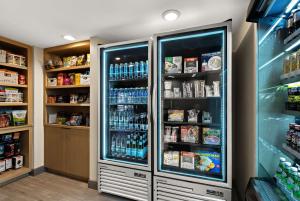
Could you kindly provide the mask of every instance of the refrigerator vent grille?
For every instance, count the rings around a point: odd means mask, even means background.
[[[180,183],[177,184],[179,185],[169,184],[164,182],[160,182],[159,178],[158,180],[154,181],[156,182],[156,188],[154,191],[154,193],[157,201],[226,201],[222,199],[211,198],[198,194],[195,193],[192,187],[180,185]]]
[[[149,176],[145,177],[141,176],[140,177],[141,173],[135,173],[131,174],[130,172],[128,175],[128,170],[122,168],[120,169],[104,169],[100,167],[99,170],[99,183],[98,187],[99,192],[103,192],[119,196],[128,198],[133,200],[142,201],[148,201],[151,197],[150,192],[151,194],[151,179],[149,182]],[[133,171],[135,170],[130,170]]]

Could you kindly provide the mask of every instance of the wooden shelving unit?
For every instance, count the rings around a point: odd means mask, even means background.
[[[0,187],[10,182],[23,177],[27,175],[32,171],[33,165],[33,127],[32,129],[33,117],[32,111],[33,105],[33,88],[32,77],[33,49],[31,46],[0,36],[0,49],[4,50],[11,53],[24,56],[26,59],[26,66],[21,66],[8,63],[0,63],[0,69],[5,69],[23,74],[26,78],[26,85],[12,84],[4,83],[0,83],[0,86],[17,88],[24,93],[24,102],[0,102],[0,107],[3,111],[7,106],[7,109],[18,109],[27,110],[27,120],[26,125],[20,126],[12,126],[0,128],[0,135],[17,132],[21,132],[21,136],[20,141],[22,148],[21,153],[24,157],[24,163],[22,168],[15,170],[11,170],[1,173],[0,174]]]
[[[90,130],[89,125],[72,126],[57,124],[49,124],[49,114],[54,114],[60,112],[71,113],[78,112],[89,115],[90,109],[90,103],[47,103],[48,96],[64,96],[68,97],[71,94],[89,94],[90,89],[90,85],[71,85],[47,86],[48,78],[56,78],[58,73],[63,73],[67,74],[72,73],[81,73],[90,70],[90,65],[81,65],[79,66],[57,67],[57,68],[45,70],[44,109],[44,115],[45,123],[44,121],[45,137],[45,167],[50,171],[81,180],[87,181],[89,177],[89,136]],[[73,56],[77,56],[89,53],[90,51],[90,41],[85,41],[44,49],[44,60],[46,64],[49,58],[57,57],[63,59],[63,57]],[[53,147],[57,147],[54,150]]]

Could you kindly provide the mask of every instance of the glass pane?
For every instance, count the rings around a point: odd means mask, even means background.
[[[226,49],[226,28],[194,32],[187,34],[181,34],[159,38],[158,43],[158,111],[160,111],[158,122],[158,140],[159,170],[187,176],[198,177],[225,181],[226,158],[225,154],[226,144],[226,101],[226,60],[227,56]]]
[[[108,48],[102,50],[101,59],[103,68],[101,73],[102,77],[102,114],[102,151],[101,155],[103,160],[112,160],[141,165],[146,165],[148,162],[148,102],[148,55],[148,42]]]

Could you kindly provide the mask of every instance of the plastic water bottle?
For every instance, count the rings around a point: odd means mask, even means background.
[[[132,103],[132,89],[130,88],[128,88],[128,91],[127,96],[128,94],[127,101],[128,103]]]
[[[139,74],[139,75],[142,79],[144,77],[145,69],[145,65],[144,61],[140,61],[139,66],[139,71],[140,69]]]
[[[126,152],[127,144],[127,140],[126,135],[122,135],[121,140],[121,157],[126,157]]]
[[[110,68],[109,75],[110,80],[114,80],[114,65],[112,64],[110,64]]]
[[[148,100],[148,87],[146,87],[144,91],[144,103],[147,104]]]
[[[132,158],[136,158],[136,153],[137,149],[136,151],[137,146],[136,148],[137,143],[136,145],[137,141],[137,137],[136,133],[132,133],[131,140],[131,156]]]
[[[113,129],[114,125],[114,113],[112,109],[110,109],[109,113],[110,111],[109,120],[109,125],[110,129]]]
[[[112,114],[114,114],[114,129],[118,129],[119,124],[118,120],[119,122],[118,112],[116,111]]]
[[[128,130],[129,128],[129,112],[125,110],[124,113],[124,130]]]
[[[129,79],[133,79],[134,77],[134,64],[131,62],[130,62],[128,67],[129,73]]]
[[[139,62],[135,62],[134,67],[134,78],[137,79],[139,78]]]
[[[124,66],[124,79],[128,79],[128,63],[125,63]]]
[[[116,137],[113,133],[111,141],[111,154],[112,156],[116,156]]]
[[[114,92],[113,88],[110,88],[109,91],[109,102],[112,103],[113,101]]]
[[[115,80],[119,80],[120,79],[119,76],[119,65],[117,64],[115,64],[114,70]]]
[[[149,67],[148,60],[146,60],[145,65],[145,77],[148,77],[148,72],[149,68],[148,65]]]
[[[131,134],[129,133],[127,134],[126,149],[126,156],[129,157],[131,156]]]
[[[120,137],[119,132],[116,136],[116,155],[119,157],[121,154],[121,135]]]
[[[120,80],[124,79],[124,66],[122,62],[119,66],[119,78]]]

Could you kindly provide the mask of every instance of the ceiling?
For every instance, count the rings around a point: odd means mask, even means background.
[[[107,41],[113,42],[148,37],[153,34],[172,30],[221,22],[229,19],[233,19],[233,30],[235,34],[238,30],[242,22],[245,18],[250,0],[83,0],[0,0],[0,6],[1,10],[0,15],[0,35],[26,43],[34,46],[44,48],[69,43],[61,37],[66,34],[70,34],[74,36],[79,40],[85,40],[92,36],[97,36]],[[177,9],[182,13],[178,20],[171,22],[164,21],[160,15],[167,9]]]

